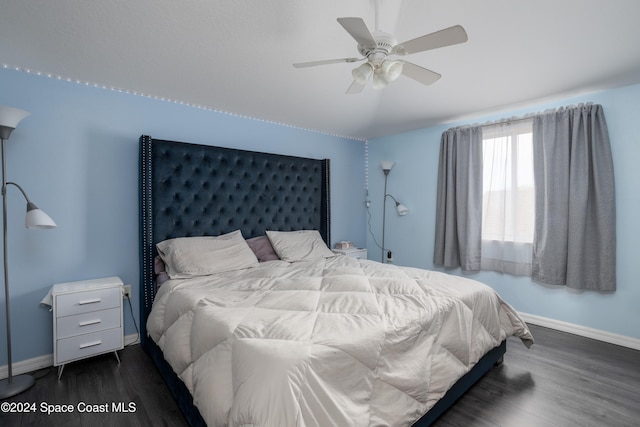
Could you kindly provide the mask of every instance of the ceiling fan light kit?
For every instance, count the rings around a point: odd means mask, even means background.
[[[385,60],[380,67],[382,72],[381,73],[388,82],[391,82],[397,79],[402,74],[403,66],[403,62],[390,60]]]
[[[374,72],[372,65],[368,62],[357,67],[352,70],[352,75],[354,79],[357,83],[361,85],[365,85]]]
[[[375,90],[379,90],[385,88],[389,83],[384,74],[378,68],[377,72],[374,72],[374,75],[372,84],[372,88]]]
[[[348,94],[353,94],[361,92],[369,80],[373,77],[372,88],[377,89],[382,89],[401,75],[405,76],[425,85],[431,84],[438,80],[441,76],[437,73],[407,61],[387,59],[391,55],[398,55],[402,56],[466,42],[468,38],[463,26],[457,25],[410,40],[398,44],[393,35],[379,30],[370,32],[362,18],[356,17],[337,18],[338,23],[351,35],[358,44],[357,49],[363,58],[345,58],[292,64],[295,68],[300,68],[337,63],[367,61],[352,70],[353,82],[346,92]]]

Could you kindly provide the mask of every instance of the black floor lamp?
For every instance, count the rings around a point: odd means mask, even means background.
[[[398,214],[398,215],[403,216],[407,214],[409,210],[406,206],[397,201],[395,197],[387,193],[387,181],[389,173],[395,163],[392,161],[382,161],[381,164],[384,174],[384,189],[383,212],[383,217],[382,240],[382,251],[381,262],[384,262],[385,254],[386,250],[385,245],[385,238],[386,216],[386,204],[387,196],[394,200]]]
[[[34,384],[34,378],[29,375],[18,375],[14,377],[12,371],[12,361],[10,315],[8,268],[7,221],[7,199],[6,190],[9,185],[15,186],[22,194],[27,202],[27,209],[25,223],[26,228],[40,228],[44,229],[57,227],[54,221],[29,200],[24,190],[16,183],[6,181],[6,167],[5,142],[15,128],[29,113],[16,108],[0,106],[0,131],[2,175],[3,230],[4,280],[7,347],[7,358],[8,374],[7,378],[0,381],[0,400],[16,395],[29,388]]]

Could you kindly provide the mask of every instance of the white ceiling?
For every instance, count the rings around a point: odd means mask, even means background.
[[[376,28],[376,0],[273,0],[269,1],[173,0],[2,0],[0,7],[0,64],[183,102],[235,114],[358,139],[367,139],[603,89],[640,83],[640,0],[379,0],[378,29],[394,34],[399,43],[458,23],[466,29],[469,39],[466,43],[407,56],[402,58],[442,74],[442,79],[427,87],[403,76],[383,90],[375,91],[369,86],[359,95],[344,94],[352,81],[351,69],[358,65],[343,63],[296,70],[291,63],[359,56],[354,39],[337,23],[336,17],[361,16],[372,31]]]

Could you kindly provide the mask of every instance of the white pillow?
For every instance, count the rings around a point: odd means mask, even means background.
[[[326,258],[336,256],[336,254],[329,249],[317,230],[301,230],[297,231],[289,231],[285,232],[279,231],[265,231],[275,251],[280,258],[285,261],[291,262]]]
[[[156,245],[160,256],[166,265],[166,271],[171,279],[208,275],[228,271],[244,269],[258,265],[259,261],[244,239],[239,229],[230,233],[218,236],[185,237],[166,240]]]

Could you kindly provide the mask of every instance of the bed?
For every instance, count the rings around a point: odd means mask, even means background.
[[[426,270],[402,267],[335,255],[328,248],[331,241],[329,159],[312,159],[161,140],[142,135],[140,139],[140,310],[142,343],[163,376],[190,426],[218,426],[429,425],[496,363],[502,361],[508,335],[518,335],[528,347],[534,339],[515,311],[488,287],[469,279]],[[158,286],[162,274],[171,278]]]

